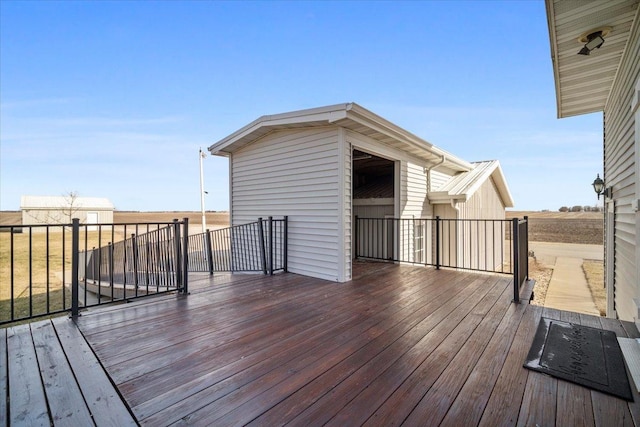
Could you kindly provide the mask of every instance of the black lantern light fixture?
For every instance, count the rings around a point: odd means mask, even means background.
[[[598,201],[600,197],[600,195],[602,195],[606,198],[610,198],[610,189],[605,187],[605,183],[599,176],[599,174],[597,174],[597,178],[593,181],[592,185],[594,189],[594,190],[598,196]]]
[[[582,34],[578,39],[579,42],[584,43],[584,45],[578,54],[583,55],[589,55],[593,50],[598,49],[603,45],[605,41],[604,37],[610,32],[611,28],[609,27],[603,27],[597,29],[591,30],[587,33]]]

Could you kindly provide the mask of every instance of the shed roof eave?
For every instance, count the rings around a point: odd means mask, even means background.
[[[428,162],[439,163],[443,155],[448,159],[443,166],[455,171],[467,171],[473,169],[471,164],[445,151],[422,139],[355,103],[345,103],[305,110],[296,111],[274,115],[263,116],[208,147],[212,155],[227,156],[232,152],[252,140],[263,136],[275,129],[282,127],[296,125],[329,125],[333,124],[347,128],[358,125],[365,126],[381,134],[398,141],[407,146],[429,154],[423,159]]]

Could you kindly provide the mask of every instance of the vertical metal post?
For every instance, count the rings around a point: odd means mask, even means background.
[[[354,243],[355,249],[355,259],[358,259],[359,253],[359,234],[358,221],[358,217],[356,214],[355,218],[354,227],[354,233],[355,245]]]
[[[268,218],[269,224],[268,228],[269,248],[269,275],[273,275],[273,218],[274,217],[270,216]]]
[[[284,272],[288,272],[288,216],[284,216],[284,231],[283,252],[283,270]]]
[[[260,264],[262,267],[263,274],[267,275],[266,255],[266,251],[264,238],[264,234],[263,219],[258,217],[258,230],[260,249]]]
[[[440,232],[440,217],[436,215],[436,263],[435,261],[436,269],[439,270],[440,268],[440,237],[441,239]]]
[[[79,288],[78,272],[79,266],[79,218],[73,218],[72,221],[72,277],[72,297],[71,316],[75,318],[79,315],[79,294],[78,296]]]
[[[518,218],[512,218],[512,240],[513,248],[512,263],[514,283],[514,295],[513,302],[518,304],[519,300],[519,292],[520,288],[519,277],[519,270],[518,235]]]
[[[174,236],[174,266],[176,281],[176,286],[180,291],[183,285],[182,280],[182,267],[181,244],[181,240],[180,225],[177,218],[173,220]]]
[[[206,250],[208,263],[209,275],[213,275],[214,270],[213,253],[211,237],[209,229],[207,229],[205,233],[205,238]]]
[[[182,293],[188,294],[188,265],[189,255],[188,257],[189,250],[188,246],[189,230],[189,220],[186,216],[183,221],[184,221],[183,239],[182,244],[183,253],[182,257],[183,265],[182,263],[183,276],[183,280]]]
[[[137,239],[135,233],[131,233],[132,249],[133,262],[134,286],[134,291],[136,298],[138,295],[138,257]],[[137,224],[136,227],[137,229]],[[126,294],[126,289],[125,292]]]
[[[529,265],[528,261],[529,253],[528,246],[529,248],[528,241],[528,220],[529,222],[528,216],[524,216],[525,225],[524,230],[524,236],[520,236],[520,237],[525,239],[525,251],[526,255],[525,272],[525,276],[528,281],[529,279]]]

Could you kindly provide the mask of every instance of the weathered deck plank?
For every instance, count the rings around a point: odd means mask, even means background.
[[[73,373],[91,414],[92,418],[98,427],[106,426],[121,427],[138,425],[135,421],[115,389],[87,343],[71,319],[63,317],[52,320],[56,332],[69,363],[73,369]]]
[[[8,370],[10,398],[9,412],[11,425],[49,426],[50,422],[43,384],[39,374],[39,368],[36,353],[31,336],[29,323],[9,328],[7,334]]]

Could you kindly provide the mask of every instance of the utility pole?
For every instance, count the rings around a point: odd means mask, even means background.
[[[205,233],[206,231],[206,224],[205,205],[204,203],[206,191],[204,189],[203,161],[206,155],[200,147],[199,155],[200,175],[200,182],[201,208],[202,220],[201,218],[202,226],[202,232]]]

